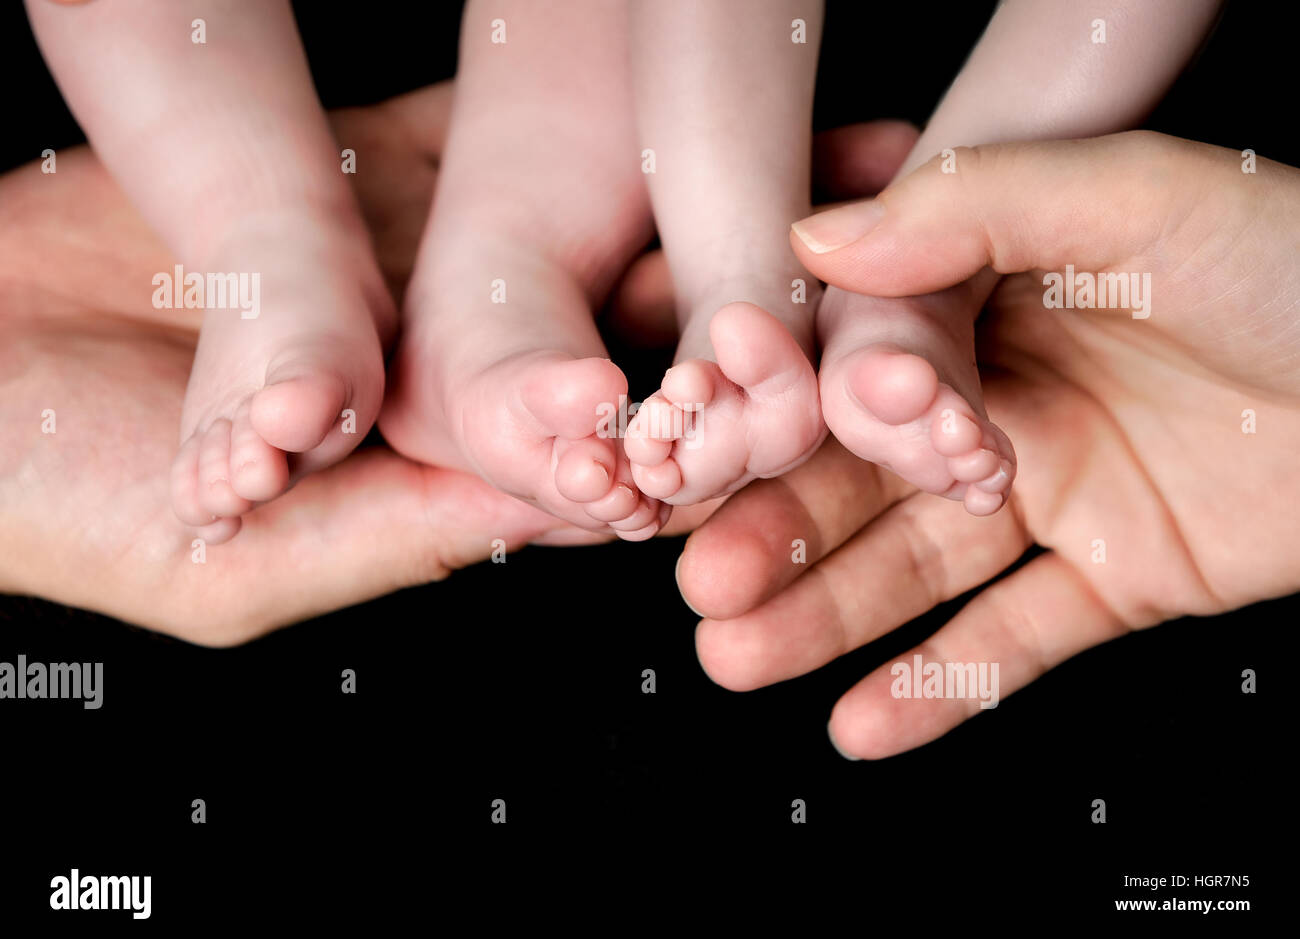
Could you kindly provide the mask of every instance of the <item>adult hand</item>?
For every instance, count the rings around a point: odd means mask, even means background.
[[[683,596],[704,615],[696,641],[703,668],[728,689],[751,689],[805,673],[1004,572],[1034,542],[1048,550],[981,592],[949,623],[901,660],[946,663],[999,662],[1002,697],[1084,648],[1185,614],[1212,615],[1300,589],[1300,526],[1296,522],[1296,454],[1300,452],[1300,238],[1300,171],[1264,160],[1249,174],[1236,152],[1147,133],[1132,133],[1090,140],[958,150],[956,175],[930,163],[867,202],[821,220],[844,244],[819,256],[796,247],[811,272],[848,290],[886,296],[917,295],[962,282],[986,266],[1006,275],[981,323],[979,354],[989,412],[1014,440],[1021,467],[1009,511],[978,520],[947,501],[916,492],[830,442],[815,458],[783,478],[754,484],[734,497],[690,539],[678,567]],[[932,740],[980,710],[977,698],[894,698],[888,664],[871,673],[839,700],[830,719],[831,738],[850,757],[883,758]],[[1150,274],[1146,311],[1046,308],[1044,271],[1062,272],[1068,264],[1077,272]],[[795,538],[807,543],[808,565],[790,563]]]
[[[447,575],[451,570],[488,556],[497,538],[511,549],[537,539],[561,540],[581,533],[465,474],[417,465],[382,447],[363,449],[337,466],[309,477],[285,496],[252,512],[235,541],[199,551],[168,505],[168,468],[178,442],[179,413],[201,318],[199,311],[153,309],[151,276],[173,262],[85,147],[58,153],[55,174],[43,174],[35,163],[0,177],[0,567],[0,591],[28,593],[105,613],[198,643],[220,645],[240,643],[283,624]],[[403,290],[430,202],[451,96],[445,83],[374,107],[335,113],[338,140],[358,153],[357,189],[393,292]]]

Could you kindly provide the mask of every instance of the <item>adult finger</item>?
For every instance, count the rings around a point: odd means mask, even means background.
[[[247,515],[240,536],[226,545],[207,548],[205,564],[191,564],[188,535],[172,522],[174,549],[152,552],[173,558],[159,600],[143,618],[138,610],[105,611],[202,644],[229,645],[244,642],[277,627],[405,588],[445,578],[451,571],[496,554],[512,551],[566,524],[499,491],[473,475],[411,463],[383,447],[359,451],[331,469],[307,477],[287,494]],[[247,589],[231,591],[230,584],[247,584]]]
[[[390,117],[404,130],[408,139],[423,153],[432,157],[439,157],[443,152],[450,121],[454,82],[447,80],[402,94],[387,100],[376,106],[377,111]]]
[[[689,538],[677,566],[677,582],[687,603],[701,615],[723,620],[741,615],[768,600],[841,545],[870,520],[913,490],[903,480],[849,453],[831,437],[810,460],[783,476],[754,482],[730,498],[713,516]]]
[[[701,664],[714,681],[732,690],[747,690],[805,674],[889,632],[904,623],[1000,573],[1021,555],[1031,541],[1009,511],[985,519],[971,516],[958,504],[916,493],[893,506],[775,597],[749,612],[727,620],[704,619],[697,628],[696,645]]]
[[[894,120],[880,120],[832,129],[816,135],[813,148],[813,182],[817,191],[830,199],[858,199],[875,194],[886,187],[897,173],[919,137],[919,130],[909,122]]]
[[[828,729],[834,744],[846,757],[876,759],[906,751],[937,738],[1079,652],[1126,633],[1129,627],[1105,606],[1073,567],[1051,552],[1037,558],[1007,578],[983,591],[939,632],[892,663],[881,666],[848,691],[834,707]],[[925,678],[932,662],[943,675],[930,689],[943,695],[926,697]],[[920,656],[921,674],[916,676],[916,656]]]
[[[655,349],[672,347],[679,335],[672,278],[664,251],[656,249],[643,254],[633,261],[614,289],[601,325],[617,337],[640,348]]]

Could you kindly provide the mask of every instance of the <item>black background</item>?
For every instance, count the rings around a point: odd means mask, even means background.
[[[87,712],[76,702],[0,701],[1,928],[28,915],[48,916],[49,878],[77,866],[84,872],[153,874],[153,920],[131,926],[167,930],[190,920],[263,913],[286,925],[308,912],[428,914],[449,896],[449,876],[469,875],[502,889],[516,860],[531,879],[560,875],[568,884],[551,898],[557,910],[585,910],[591,868],[625,880],[609,896],[632,909],[704,892],[702,880],[758,861],[782,878],[827,863],[856,885],[844,900],[864,917],[884,909],[942,912],[957,891],[977,890],[980,904],[951,911],[991,923],[1025,905],[1061,919],[1112,910],[1114,897],[1152,895],[1119,887],[1124,873],[1249,873],[1250,889],[1180,892],[1179,896],[1248,897],[1258,910],[1279,869],[1267,860],[1293,816],[1282,798],[1282,758],[1295,743],[1284,727],[1281,631],[1294,625],[1300,604],[1294,596],[1215,618],[1175,622],[1085,653],[934,744],[880,763],[847,763],[830,748],[824,729],[834,700],[864,674],[941,626],[965,597],[805,678],[742,695],[708,681],[693,655],[694,616],[680,601],[671,576],[681,540],[525,551],[433,584],[294,626],[236,650],[204,650],[101,617],[26,598],[0,598],[0,660],[105,662],[105,707]],[[992,3],[884,5],[831,2],[815,118],[820,127],[882,116],[924,122],[987,20]],[[1229,9],[1210,42],[1146,126],[1297,165],[1292,42],[1262,5]],[[295,4],[316,80],[326,107],[368,103],[454,74],[459,3]],[[2,170],[82,139],[38,56],[19,3],[0,8],[0,75],[11,107],[0,146]],[[719,897],[728,913],[804,901],[798,897],[741,893]],[[86,930],[127,914],[59,914]],[[1260,694],[1241,694],[1241,670],[1260,672]],[[508,800],[508,825],[489,823],[492,799]],[[662,860],[655,875],[631,877],[635,859]],[[340,694],[341,669],[357,670],[358,694]],[[791,825],[791,800],[807,801],[808,825]],[[658,694],[641,694],[641,669],[656,669]],[[207,825],[190,824],[193,798],[207,800]],[[1106,799],[1108,824],[1090,823],[1092,799]],[[479,907],[491,919],[509,903]]]

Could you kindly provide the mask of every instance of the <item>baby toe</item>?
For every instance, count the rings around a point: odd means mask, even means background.
[[[1000,459],[997,453],[989,449],[981,448],[948,459],[948,470],[956,481],[967,483],[974,483],[987,478],[997,471]]]
[[[253,427],[249,416],[251,407],[246,403],[236,414],[231,427],[229,464],[231,471],[230,482],[234,492],[240,497],[254,503],[269,500],[283,493],[288,486],[289,476],[288,462],[284,453],[263,439]]]
[[[681,487],[683,480],[680,468],[676,461],[670,458],[654,466],[648,466],[633,464],[632,468],[633,478],[641,492],[653,499],[666,499],[677,493]]]
[[[612,466],[613,462],[609,444],[594,438],[578,441],[557,441],[558,458],[554,474],[556,490],[565,498],[574,502],[584,503],[596,501],[610,492],[613,478]]]
[[[251,508],[251,503],[237,494],[231,483],[230,463],[232,422],[227,419],[219,419],[212,424],[204,434],[199,450],[198,461],[198,496],[200,504],[210,515],[223,518],[241,515]]]
[[[170,487],[173,509],[182,523],[191,526],[201,526],[213,522],[213,513],[205,509],[199,497],[199,484],[198,465],[202,434],[194,434],[184,442],[173,461],[170,474]]]

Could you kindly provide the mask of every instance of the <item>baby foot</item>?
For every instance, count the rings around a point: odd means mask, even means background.
[[[922,297],[892,299],[865,297],[829,287],[818,311],[818,330],[824,347],[819,377],[822,411],[830,431],[853,453],[890,470],[925,491],[963,502],[968,512],[977,516],[991,515],[1005,504],[1016,470],[1015,453],[1006,435],[984,415],[976,363],[961,350],[973,348],[973,318],[964,308],[966,288],[961,287]]]
[[[397,451],[420,462],[475,472],[500,489],[576,526],[634,541],[653,537],[667,520],[671,508],[638,492],[629,465],[609,424],[627,393],[626,377],[612,362],[602,356],[588,310],[584,314],[594,355],[584,356],[551,347],[547,340],[563,341],[565,323],[576,322],[562,311],[550,328],[536,328],[544,317],[563,310],[563,299],[549,295],[540,284],[529,286],[514,277],[510,282],[518,297],[534,296],[534,302],[513,307],[533,327],[526,331],[512,325],[510,316],[488,313],[473,320],[480,325],[472,340],[476,355],[464,369],[454,367],[450,344],[438,332],[450,319],[440,300],[415,300],[392,367],[389,396],[379,420],[382,433]],[[536,347],[519,346],[524,331],[536,337]],[[429,296],[417,288],[414,297]]]
[[[605,358],[578,358],[548,349],[510,355],[462,381],[437,405],[438,390],[418,376],[433,373],[419,364],[431,350],[404,340],[400,348],[390,397],[381,417],[381,431],[399,452],[422,462],[474,471],[500,489],[573,524],[591,531],[611,531],[629,541],[652,537],[666,521],[669,508],[643,496],[635,487],[629,465],[612,436],[599,434],[600,426],[626,391],[626,381],[620,370]]]
[[[815,450],[827,432],[821,418],[816,377],[806,355],[785,327],[774,317],[753,304],[736,301],[717,310],[708,327],[717,362],[693,357],[667,371],[660,390],[643,404],[629,426],[625,444],[634,480],[642,492],[672,505],[694,504],[738,490],[753,479],[777,476],[799,464]]]
[[[467,5],[455,108],[430,219],[404,304],[403,333],[391,365],[388,395],[379,421],[383,434],[398,452],[421,462],[476,472],[498,488],[584,529],[636,540],[655,534],[672,509],[638,492],[620,442],[608,427],[628,391],[625,376],[609,360],[592,315],[653,228],[628,105],[625,5],[594,2],[513,6],[511,29],[528,38],[499,47],[485,41],[493,13],[486,4]]]
[[[239,309],[207,309],[182,411],[182,442],[171,471],[171,495],[176,515],[213,545],[238,533],[243,513],[283,493],[297,477],[339,461],[365,437],[382,403],[383,363],[381,332],[390,333],[396,317],[376,269],[356,260],[356,244],[337,252],[324,246],[318,228],[291,226],[272,238],[246,237],[237,249],[205,264],[205,272],[257,274],[260,294],[256,318],[243,318]]]

